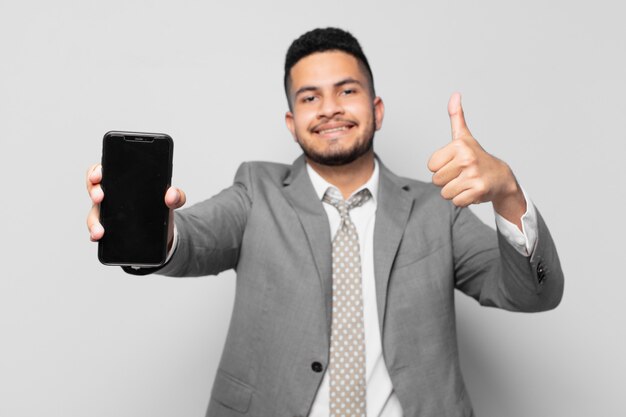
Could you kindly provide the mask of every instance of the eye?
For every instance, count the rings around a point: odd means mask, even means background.
[[[351,95],[356,93],[357,92],[356,89],[352,88],[347,88],[342,91],[342,95]]]
[[[301,98],[301,102],[306,103],[310,103],[314,101],[315,101],[316,97],[312,95],[307,95],[309,96],[304,96]]]

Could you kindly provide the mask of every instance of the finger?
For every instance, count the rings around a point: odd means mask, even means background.
[[[450,119],[452,134],[452,140],[459,139],[466,136],[472,136],[467,126],[464,116],[464,114],[461,102],[461,96],[459,92],[454,92],[450,98],[448,105],[448,111]]]
[[[458,207],[466,207],[472,204],[477,204],[481,203],[479,196],[477,191],[473,189],[468,189],[455,196],[452,200],[453,204]]]
[[[442,187],[449,183],[451,181],[459,176],[463,170],[461,166],[453,160],[448,163],[438,170],[433,174],[432,179],[433,184]]]
[[[91,199],[94,204],[100,204],[104,198],[104,193],[100,185],[98,183],[97,185],[90,186],[89,193]]]
[[[101,182],[102,178],[102,168],[101,164],[94,164],[87,170],[86,181],[87,187],[89,190],[90,185],[98,184]]]
[[[175,187],[170,187],[167,191],[165,197],[165,204],[171,209],[176,209],[182,207],[186,202],[186,197],[185,193],[181,190]]]
[[[441,190],[441,194],[444,199],[449,200],[453,199],[463,192],[467,190],[472,188],[472,181],[468,180],[461,175],[461,176],[455,178],[446,184]]]
[[[87,220],[87,225],[90,235],[90,240],[95,242],[101,239],[104,234],[104,229],[99,220],[99,205],[94,204],[88,215]]]
[[[86,177],[86,185],[88,193],[94,204],[98,204],[102,201],[104,197],[104,193],[100,185],[102,177],[102,168],[100,164],[94,164],[88,169]]]
[[[455,156],[457,151],[455,147],[448,144],[434,153],[429,160],[427,165],[429,170],[434,173],[438,171],[451,161],[453,160]]]

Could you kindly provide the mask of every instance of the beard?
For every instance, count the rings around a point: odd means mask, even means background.
[[[297,136],[297,141],[306,157],[313,162],[321,165],[330,166],[337,166],[346,165],[356,160],[371,151],[373,147],[373,143],[375,128],[375,122],[373,119],[371,124],[367,130],[363,132],[363,136],[367,139],[363,141],[358,140],[352,147],[336,151],[318,152],[304,144]]]

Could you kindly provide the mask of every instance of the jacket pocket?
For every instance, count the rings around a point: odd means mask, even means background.
[[[424,259],[434,254],[447,247],[448,246],[444,244],[418,253],[412,253],[412,250],[404,248],[399,251],[394,263],[394,267],[393,270],[398,270],[407,267]]]
[[[246,384],[220,370],[219,369],[214,383],[212,395],[213,400],[226,407],[245,414],[249,408],[253,392],[253,388]]]

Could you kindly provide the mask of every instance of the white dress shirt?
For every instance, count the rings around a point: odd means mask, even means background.
[[[373,244],[375,217],[378,199],[379,169],[376,160],[374,170],[370,179],[362,186],[354,191],[353,195],[365,188],[370,190],[372,198],[360,206],[350,210],[350,217],[356,228],[359,239],[362,268],[362,280],[364,311],[364,322],[366,353],[366,412],[368,417],[402,417],[402,409],[398,399],[394,392],[389,374],[383,358],[381,337],[377,313],[377,303],[375,289]],[[537,236],[535,208],[527,198],[527,211],[522,218],[524,234],[514,225],[496,213],[496,222],[499,230],[507,240],[517,251],[526,256],[530,254]],[[329,372],[326,371],[312,406],[309,417],[329,417]],[[307,164],[307,171],[319,199],[322,200],[327,188],[338,188],[327,182]],[[338,210],[329,203],[323,203],[329,222],[331,237],[334,236],[340,224],[340,216]]]

